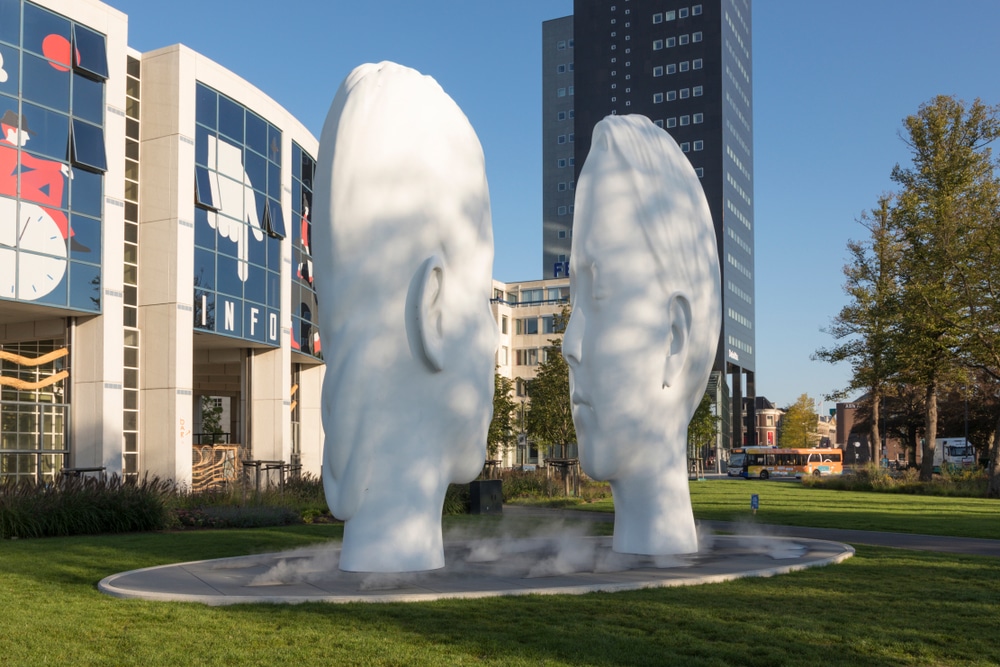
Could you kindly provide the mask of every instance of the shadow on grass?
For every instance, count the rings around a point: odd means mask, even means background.
[[[442,651],[442,662],[476,661],[535,664],[646,665],[681,664],[691,665],[942,664],[995,664],[1000,658],[995,640],[1000,596],[1000,570],[991,559],[902,554],[888,549],[860,548],[858,557],[840,565],[766,579],[750,579],[716,585],[580,596],[536,596],[411,604],[373,604],[227,607],[218,611],[241,623],[252,623],[267,627],[288,627],[299,621],[309,626],[328,625],[332,632],[354,626],[374,628],[393,649]]]

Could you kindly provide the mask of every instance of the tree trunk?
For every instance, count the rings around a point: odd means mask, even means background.
[[[918,432],[916,427],[912,424],[907,427],[907,442],[906,446],[907,462],[907,466],[910,468],[916,468],[916,454],[918,443]]]
[[[877,392],[873,392],[871,437],[870,448],[870,461],[877,462],[881,460],[881,443],[879,426],[881,402],[880,394]]]
[[[1000,498],[1000,415],[998,418],[990,449],[989,466],[988,470],[989,474],[989,482],[987,490],[987,497],[994,498]]]
[[[926,417],[924,435],[924,445],[922,451],[922,458],[919,479],[926,482],[931,481],[933,477],[933,469],[936,444],[936,438],[938,414],[937,407],[937,383],[932,381],[926,388]]]

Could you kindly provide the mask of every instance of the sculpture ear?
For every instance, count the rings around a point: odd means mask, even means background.
[[[424,260],[415,277],[414,311],[417,348],[424,362],[432,372],[439,372],[444,368],[443,293],[444,269],[441,259],[436,254]]]
[[[668,330],[663,378],[663,387],[674,386],[680,379],[686,362],[690,341],[692,319],[690,302],[687,296],[680,292],[675,292],[670,298],[667,306]]]

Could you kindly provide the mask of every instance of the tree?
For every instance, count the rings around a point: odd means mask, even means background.
[[[713,411],[713,400],[712,393],[707,390],[689,423],[688,430],[688,458],[699,458],[700,454],[716,440],[719,418]]]
[[[516,434],[514,428],[515,412],[517,405],[512,397],[513,382],[495,372],[495,384],[493,404],[493,416],[489,428],[487,438],[487,459],[494,460],[499,458],[516,443]]]
[[[899,264],[902,252],[902,244],[892,220],[892,195],[884,195],[879,198],[877,207],[863,214],[859,222],[869,233],[868,240],[848,242],[850,261],[843,269],[846,279],[844,290],[850,300],[833,320],[828,332],[840,342],[835,347],[818,350],[813,357],[832,363],[850,361],[852,368],[852,377],[847,387],[835,396],[863,389],[867,394],[865,404],[870,408],[870,460],[878,460],[877,448],[881,440],[881,410],[888,382],[897,373],[895,344],[899,318]]]
[[[201,430],[203,434],[217,435],[223,433],[221,422],[221,418],[224,410],[221,404],[216,402],[215,398],[208,396],[201,396],[200,402],[201,406]],[[214,445],[215,438],[211,440]]]
[[[778,437],[778,446],[784,448],[799,448],[813,446],[818,443],[819,437],[817,431],[818,418],[814,400],[806,394],[801,394],[794,404],[785,409],[785,414],[782,419]]]
[[[984,293],[980,286],[966,282],[984,274],[971,268],[971,262],[983,263],[984,258],[971,256],[979,237],[990,235],[984,226],[996,226],[997,181],[988,145],[1000,135],[997,111],[977,100],[967,107],[964,102],[947,96],[938,96],[905,119],[906,141],[914,160],[910,168],[895,166],[891,178],[901,186],[895,219],[906,248],[901,263],[902,313],[898,356],[911,382],[924,387],[926,412],[921,480],[931,480],[938,418],[937,396],[943,383],[961,381],[957,363],[963,349],[971,350],[969,322],[972,308],[992,309],[995,302],[981,302]]]
[[[560,446],[564,458],[567,444],[576,442],[576,434],[572,416],[569,383],[569,367],[562,355],[561,347],[562,343],[561,339],[549,339],[550,345],[544,348],[545,360],[540,364],[535,378],[527,383],[529,403],[526,415],[526,426],[529,436],[542,448],[549,452],[553,446]],[[554,327],[555,333],[563,333],[569,318],[569,308],[564,308],[561,314],[555,317]]]

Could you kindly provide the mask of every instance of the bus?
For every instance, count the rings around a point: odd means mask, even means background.
[[[774,477],[790,477],[801,478],[808,475],[840,475],[843,471],[842,451],[838,449],[746,447],[742,449],[742,468],[739,476],[749,479],[760,479],[764,480]],[[730,458],[730,466],[734,462]]]

